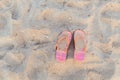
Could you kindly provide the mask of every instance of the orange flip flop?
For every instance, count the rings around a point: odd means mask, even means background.
[[[85,57],[86,49],[86,36],[84,31],[80,30],[76,30],[74,33],[74,43],[75,47],[74,56],[74,60],[79,61],[83,61]]]
[[[56,60],[60,62],[64,62],[66,59],[68,50],[72,37],[72,33],[68,31],[63,31],[58,37],[58,39],[56,45]]]

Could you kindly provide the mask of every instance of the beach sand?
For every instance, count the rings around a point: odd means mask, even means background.
[[[120,80],[120,0],[0,0],[0,80]],[[62,63],[56,62],[55,57],[55,46],[58,35],[61,31],[67,30],[72,32],[77,29],[80,29],[86,32],[87,42],[87,52],[85,56],[85,60],[81,62],[77,62],[73,60],[74,46],[72,41],[70,48],[68,52],[68,56],[66,61]]]

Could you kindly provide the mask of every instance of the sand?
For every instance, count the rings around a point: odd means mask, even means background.
[[[120,0],[0,0],[0,80],[120,80]],[[65,30],[71,31],[72,32],[77,29],[80,29],[86,32],[87,40],[87,52],[85,56],[85,60],[79,63],[74,61],[73,56],[74,51],[73,42],[71,43],[66,62],[62,63],[56,62],[55,57],[55,44],[59,33]]]

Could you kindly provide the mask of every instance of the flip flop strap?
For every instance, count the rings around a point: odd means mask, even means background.
[[[69,44],[71,40],[71,35],[69,35],[65,38],[67,39],[67,44],[65,48],[66,49],[67,49]],[[64,38],[60,39],[59,41],[59,38],[57,44],[59,44],[60,41],[64,39]],[[59,46],[57,45],[56,45],[57,48]]]

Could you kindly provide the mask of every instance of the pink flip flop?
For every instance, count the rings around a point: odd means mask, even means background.
[[[68,49],[71,41],[72,36],[71,32],[67,31],[63,31],[59,36],[56,44],[56,60],[59,62],[64,62],[66,60],[67,54]]]
[[[76,30],[74,33],[74,42],[75,48],[74,55],[74,59],[77,61],[83,61],[85,56],[86,50],[86,43],[85,32],[81,30]]]

